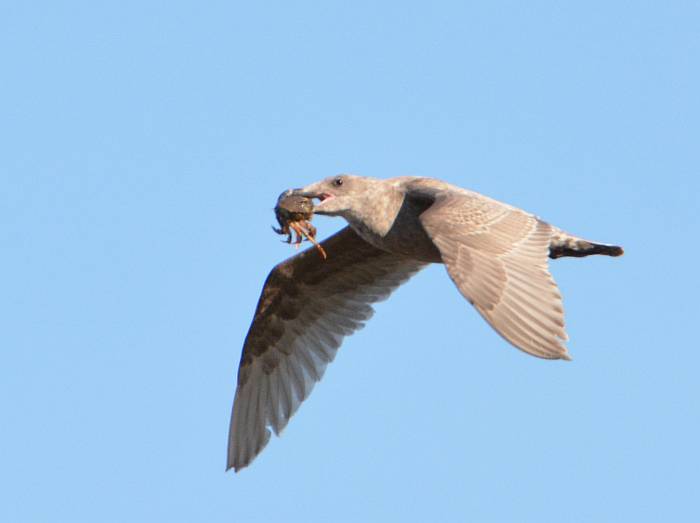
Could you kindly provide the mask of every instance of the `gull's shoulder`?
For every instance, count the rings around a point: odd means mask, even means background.
[[[434,197],[441,193],[469,196],[481,196],[480,194],[457,186],[436,178],[412,176],[401,176],[387,180],[391,185],[408,194],[421,194]]]

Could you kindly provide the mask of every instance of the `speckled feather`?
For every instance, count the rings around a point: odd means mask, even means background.
[[[321,243],[328,253],[328,260],[322,260],[312,247],[276,266],[268,276],[243,348],[238,374],[238,381],[230,428],[227,468],[241,469],[259,453],[269,440],[271,428],[277,435],[281,432],[302,401],[308,396],[315,383],[320,380],[328,363],[333,360],[343,338],[361,328],[373,313],[372,304],[387,298],[392,291],[423,267],[424,263],[381,251],[363,240],[349,226]]]

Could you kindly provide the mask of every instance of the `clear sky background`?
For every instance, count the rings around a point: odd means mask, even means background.
[[[210,521],[215,522],[325,521],[689,521],[698,516],[699,423],[698,269],[700,101],[700,7],[692,2],[424,2],[3,2],[0,6],[0,283],[0,521]],[[294,252],[269,230],[278,193],[342,171],[381,177],[412,175],[437,177],[522,207],[573,233],[626,247],[624,258],[565,259],[551,264],[564,296],[573,363],[532,359],[507,345],[460,296],[440,266],[429,267],[382,305],[366,328],[346,342],[323,380],[284,431],[242,474],[224,473],[227,429],[240,351],[265,276],[273,265]],[[342,226],[340,219],[314,220],[323,238]]]

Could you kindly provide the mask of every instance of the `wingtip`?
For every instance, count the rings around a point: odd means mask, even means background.
[[[226,472],[230,472],[228,471],[233,470],[235,474],[236,473],[240,472],[240,470],[244,467],[236,466],[236,465],[228,462],[225,471]]]

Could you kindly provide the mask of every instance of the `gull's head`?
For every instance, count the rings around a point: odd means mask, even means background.
[[[311,198],[319,199],[319,203],[314,208],[314,213],[332,216],[347,216],[358,212],[364,204],[368,201],[370,188],[373,180],[363,177],[343,174],[330,177],[300,189],[298,194]]]

